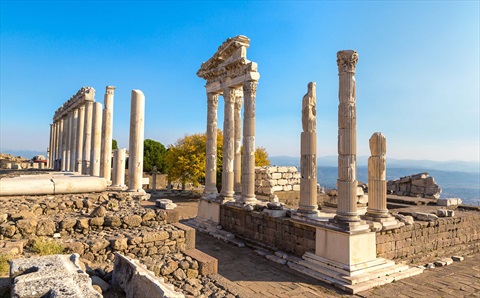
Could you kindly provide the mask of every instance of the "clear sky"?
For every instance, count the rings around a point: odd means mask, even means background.
[[[245,35],[252,39],[247,54],[248,59],[256,62],[261,76],[257,90],[256,119],[256,145],[266,147],[270,155],[300,156],[301,100],[310,81],[317,82],[317,114],[318,156],[337,155],[337,130],[338,80],[336,54],[337,50],[354,49],[360,54],[356,74],[357,88],[357,133],[358,155],[369,155],[368,140],[373,132],[380,131],[387,136],[387,156],[391,158],[445,160],[480,160],[480,120],[479,1],[188,1],[1,1],[0,7],[0,150],[45,150],[49,141],[49,125],[56,110],[84,85],[96,88],[96,100],[102,102],[106,84],[116,86],[114,109],[114,137],[121,147],[128,147],[130,95],[132,89],[141,89],[146,97],[145,137],[168,145],[185,135],[206,131],[206,106],[205,81],[195,75],[202,62],[210,58],[225,39],[238,35]],[[219,102],[219,128],[223,122],[223,102]]]

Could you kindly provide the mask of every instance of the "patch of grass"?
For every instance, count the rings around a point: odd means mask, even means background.
[[[32,248],[34,252],[42,256],[46,255],[61,254],[65,249],[65,247],[60,244],[57,243],[53,240],[49,240],[51,239],[41,237],[34,240]]]
[[[9,255],[0,255],[0,277],[7,276],[8,276],[9,272],[10,265],[9,263],[10,259],[11,259]]]

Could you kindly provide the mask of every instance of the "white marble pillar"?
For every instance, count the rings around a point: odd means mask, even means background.
[[[91,150],[92,128],[93,106],[93,102],[86,102],[85,107],[85,113],[84,132],[82,162],[82,174],[89,175],[90,173],[90,158]]]
[[[132,90],[131,97],[130,131],[129,144],[129,162],[128,166],[129,174],[129,191],[134,192],[145,193],[142,187],[143,169],[144,138],[144,122],[145,100],[144,94],[139,90]]]
[[[156,193],[157,181],[157,166],[153,166],[152,184],[151,188],[152,192],[152,193]]]
[[[123,149],[118,149],[114,151],[113,156],[113,166],[112,185],[110,186],[117,188],[126,188],[125,181],[125,166],[126,152],[126,148],[121,148]]]
[[[207,105],[208,103],[207,111],[206,152],[206,167],[205,186],[204,193],[207,195],[216,195],[218,192],[216,185],[217,165],[217,116],[218,98],[218,94],[208,93],[207,96]]]
[[[75,172],[76,160],[77,151],[76,150],[77,138],[78,140],[77,134],[78,118],[78,114],[79,112],[77,107],[72,113],[72,123],[71,130],[70,151],[70,164],[69,169],[71,172]]]
[[[78,108],[77,133],[76,131],[77,138],[76,147],[76,159],[75,172],[82,173],[83,148],[84,141],[84,137],[85,115],[85,105],[83,105]]]
[[[355,222],[360,221],[357,210],[357,190],[356,169],[356,108],[355,104],[356,98],[356,84],[354,76],[357,62],[358,62],[358,55],[356,51],[350,50],[337,52],[337,61],[339,76],[339,100],[338,123],[338,178],[337,182],[338,194],[338,208],[336,214],[336,219],[340,221],[349,222]]]
[[[93,105],[92,133],[90,161],[90,176],[100,176],[100,167],[101,147],[102,125],[102,104],[99,102],[94,102]]]
[[[100,176],[105,178],[107,180],[107,184],[110,184],[111,176],[111,169],[112,149],[113,127],[113,108],[114,94],[115,86],[106,86],[106,92],[104,96],[104,104],[102,124],[101,152],[100,172]]]
[[[317,149],[316,136],[316,85],[313,81],[308,84],[308,90],[302,100],[302,125],[303,131],[301,134],[301,168],[300,191],[300,199],[298,212],[305,214],[318,214],[317,193],[317,168],[316,155]]]
[[[56,138],[55,153],[54,166],[54,170],[59,171],[60,169],[60,161],[59,161],[61,157],[61,120],[57,120],[56,123]]]
[[[242,97],[243,93],[241,89],[237,89],[237,92],[235,100],[234,109],[234,131],[235,145],[234,152],[235,150],[234,167],[234,193],[240,195],[242,190],[242,186],[241,177],[242,173],[241,164],[242,164],[241,160],[241,149],[242,129],[241,131],[242,125],[241,123],[242,119],[241,114],[241,110],[243,102],[243,98]]]
[[[242,174],[242,201],[245,203],[252,203],[256,201],[255,192],[255,129],[256,131],[255,122],[255,105],[256,97],[257,81],[248,81],[243,84],[244,106],[243,138]]]
[[[374,217],[388,217],[387,200],[386,195],[387,191],[386,186],[386,138],[382,133],[377,132],[372,135],[369,141],[371,156],[368,161],[368,201],[367,216]]]
[[[233,200],[234,190],[234,143],[234,115],[235,93],[235,89],[231,88],[226,88],[223,93],[224,101],[225,101],[224,108],[223,153],[223,161],[222,182],[222,186],[221,195],[224,200]]]
[[[52,155],[54,143],[54,133],[55,127],[54,129],[54,124],[50,124],[50,134],[49,147],[47,151],[47,156],[48,154],[47,161],[48,161],[47,168],[51,168],[53,164],[52,160],[53,158],[53,153]]]
[[[61,171],[66,171],[67,157],[67,149],[68,129],[68,117],[64,117],[66,118],[62,118],[62,124],[63,122],[62,129],[62,140],[61,161]]]

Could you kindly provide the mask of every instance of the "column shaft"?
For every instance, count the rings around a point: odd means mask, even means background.
[[[255,124],[255,103],[256,97],[257,81],[251,81],[243,83],[244,105],[243,136],[243,138],[242,174],[242,201],[246,203],[256,202],[255,191],[255,133],[256,129]]]
[[[92,132],[91,150],[90,161],[90,176],[100,176],[100,166],[101,146],[102,124],[102,104],[99,102],[94,102],[93,109]]]
[[[78,118],[78,114],[79,112],[77,107],[72,113],[72,122],[71,131],[70,152],[70,164],[69,169],[71,172],[75,172],[76,160],[77,150],[76,152],[77,147],[76,145],[78,138],[77,134]]]
[[[234,140],[235,142],[234,133],[234,113],[235,93],[235,89],[231,88],[224,89],[223,97],[225,102],[224,107],[224,115],[223,158],[222,185],[221,195],[225,199],[229,200],[233,199],[234,189],[234,152]]]
[[[113,127],[113,108],[114,94],[115,86],[106,86],[106,92],[104,96],[104,106],[102,124],[101,153],[100,172],[100,176],[104,177],[107,181],[107,184],[111,179],[111,169],[112,149]]]
[[[47,161],[48,161],[47,168],[51,168],[53,163],[52,161],[53,157],[53,153],[54,139],[54,124],[50,124],[50,136],[48,152],[48,156]]]
[[[217,194],[218,192],[216,184],[217,166],[217,116],[218,98],[218,94],[208,93],[207,96],[207,111],[206,152],[206,158],[205,187],[204,194]]]
[[[61,171],[65,171],[66,169],[66,164],[67,152],[66,148],[68,135],[68,118],[62,118],[62,130],[61,155],[61,160],[60,167]]]
[[[356,112],[355,103],[356,99],[355,84],[355,79],[354,77],[356,64],[358,60],[358,54],[354,51],[339,51],[337,54],[337,62],[339,73],[339,99],[338,132],[338,178],[337,182],[338,194],[338,205],[336,218],[342,221],[352,222],[360,220],[357,210],[357,190],[356,169]]]
[[[91,150],[92,128],[93,106],[93,102],[86,102],[85,107],[85,113],[84,132],[82,162],[82,174],[89,175],[90,173],[90,158]]]
[[[113,156],[114,161],[113,165],[112,186],[115,187],[124,187],[125,185],[125,166],[126,148],[121,148],[123,149],[118,149],[114,151]]]
[[[371,153],[371,156],[368,161],[368,202],[367,215],[375,217],[387,217],[388,215],[386,192],[386,139],[384,135],[378,132],[373,134],[369,141]]]
[[[57,120],[56,123],[56,131],[55,150],[54,169],[55,170],[60,170],[59,164],[59,160],[61,155],[60,151],[61,149],[61,129],[60,131],[61,125],[61,120]]]
[[[128,166],[129,174],[129,191],[145,193],[142,188],[143,168],[144,138],[144,122],[145,100],[144,94],[139,90],[132,90],[131,97],[130,131],[129,144],[129,162]]]
[[[85,106],[83,105],[78,108],[77,130],[76,135],[77,135],[76,150],[76,160],[75,171],[81,173],[82,173],[83,148],[84,141],[84,137],[85,115]]]
[[[234,152],[235,150],[234,165],[234,190],[235,194],[241,194],[242,190],[242,184],[241,180],[242,172],[241,166],[242,162],[241,151],[242,127],[241,120],[242,122],[241,114],[241,110],[243,102],[242,93],[238,92],[236,95],[234,110],[234,129],[235,145]]]

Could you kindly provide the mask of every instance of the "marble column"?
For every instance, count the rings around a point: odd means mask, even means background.
[[[300,199],[298,212],[305,214],[318,214],[317,193],[317,169],[316,154],[317,150],[316,133],[316,85],[313,81],[308,84],[308,91],[302,99],[302,125],[303,131],[301,134],[301,168],[300,191]]]
[[[129,191],[134,192],[145,193],[142,187],[143,169],[144,138],[144,121],[145,101],[145,97],[142,91],[138,90],[132,90],[131,97],[130,131],[129,142],[129,162],[128,166],[129,174]]]
[[[153,172],[152,181],[152,185],[151,187],[152,193],[156,193],[157,177],[157,166],[153,166]]]
[[[377,132],[372,135],[369,141],[371,156],[368,161],[368,201],[367,216],[374,217],[388,217],[387,200],[386,195],[387,191],[386,186],[386,138],[382,133]]]
[[[241,153],[241,144],[242,132],[241,127],[242,129],[241,120],[242,122],[241,114],[241,110],[243,102],[242,93],[241,89],[237,89],[237,92],[234,107],[234,131],[235,145],[234,152],[235,150],[234,165],[234,193],[240,195],[242,190],[242,184],[241,179],[242,171],[241,166],[242,162]]]
[[[70,151],[70,164],[69,169],[71,172],[75,172],[76,160],[77,151],[76,150],[76,144],[78,139],[77,134],[78,118],[78,114],[79,112],[77,107],[72,113],[72,123],[71,130]]]
[[[207,105],[208,103],[207,111],[206,152],[206,167],[205,186],[204,193],[207,195],[216,195],[218,192],[216,185],[217,165],[217,116],[218,98],[218,94],[212,93],[207,93]]]
[[[121,148],[123,149],[118,149],[114,151],[113,156],[113,166],[112,185],[110,186],[117,188],[126,188],[125,183],[125,166],[126,152],[126,148]]]
[[[90,158],[91,150],[92,128],[93,106],[93,102],[86,102],[85,107],[85,113],[84,132],[82,162],[82,174],[89,175],[90,173]]]
[[[53,161],[53,155],[54,137],[54,131],[55,129],[54,124],[50,124],[50,134],[49,147],[47,152],[48,156],[47,160],[48,160],[47,168],[51,168],[53,164],[52,159]]]
[[[242,201],[245,203],[252,203],[256,201],[255,192],[255,114],[255,103],[256,97],[257,81],[248,81],[243,84],[244,106],[243,138],[242,174]]]
[[[90,176],[100,176],[100,167],[101,147],[102,125],[102,104],[99,102],[94,102],[93,105],[92,133],[90,161]]]
[[[112,141],[113,135],[113,108],[114,94],[115,86],[106,86],[106,92],[104,96],[104,104],[102,125],[101,152],[100,172],[100,176],[104,177],[109,185],[111,178]]]
[[[335,218],[340,221],[349,222],[355,222],[360,221],[357,210],[357,190],[356,169],[356,108],[355,104],[356,98],[356,84],[354,76],[357,62],[358,62],[358,55],[356,51],[350,50],[337,52],[337,62],[339,74],[339,99],[338,122],[338,178],[337,182],[338,194],[338,206]]]
[[[66,118],[62,118],[63,127],[62,128],[62,140],[61,161],[61,171],[66,171],[67,157],[68,128],[68,117],[64,117]]]
[[[234,149],[234,115],[235,93],[235,88],[226,88],[223,93],[224,100],[225,102],[224,106],[223,147],[223,159],[222,182],[222,186],[221,195],[224,200],[233,200],[234,188]]]
[[[56,138],[55,155],[54,166],[54,170],[59,171],[60,169],[61,149],[61,140],[62,136],[61,127],[61,119],[56,121]]]
[[[84,140],[84,136],[85,114],[85,105],[83,105],[78,108],[78,114],[77,129],[76,136],[77,134],[76,151],[76,159],[75,172],[82,173],[83,148]]]

